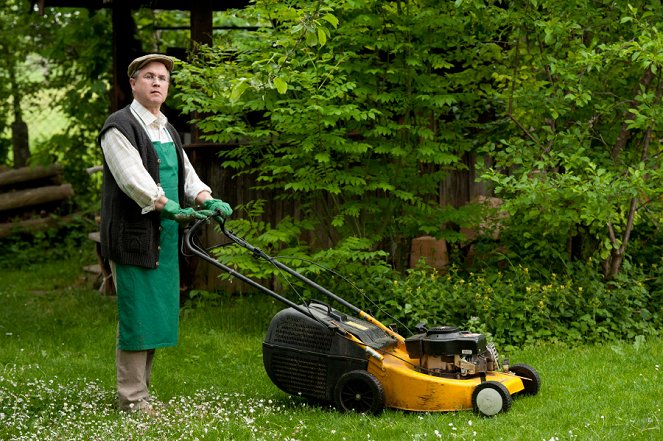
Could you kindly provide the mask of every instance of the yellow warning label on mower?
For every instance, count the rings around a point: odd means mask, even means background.
[[[363,330],[364,331],[368,330],[368,328],[358,323],[350,321],[347,321],[343,323],[352,326],[357,329]]]

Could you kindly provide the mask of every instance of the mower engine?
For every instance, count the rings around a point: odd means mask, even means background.
[[[499,366],[497,352],[493,345],[488,345],[484,335],[465,331],[459,331],[456,327],[446,326],[430,328],[425,333],[417,334],[405,340],[406,349],[411,359],[419,359],[418,370],[423,373],[440,377],[457,378],[480,375],[488,371],[497,371]]]

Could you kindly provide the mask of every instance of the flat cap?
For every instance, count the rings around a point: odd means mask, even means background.
[[[130,79],[134,74],[135,72],[139,70],[147,64],[151,62],[159,62],[163,63],[169,72],[172,72],[174,62],[172,58],[168,56],[161,54],[149,54],[142,56],[135,59],[129,64],[127,72]]]

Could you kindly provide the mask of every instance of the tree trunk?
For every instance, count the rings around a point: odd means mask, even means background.
[[[23,120],[19,120],[12,123],[12,144],[14,163],[14,167],[17,168],[25,167],[28,163],[30,156],[28,133],[28,126]]]
[[[616,250],[611,253],[609,258],[603,263],[603,268],[604,276],[606,280],[613,280],[619,272],[621,268],[623,262],[624,256]]]
[[[12,130],[12,144],[14,159],[14,168],[24,167],[27,163],[30,156],[28,132],[28,128],[22,117],[21,106],[21,98],[16,73],[16,68],[14,64],[10,64],[9,73],[9,81],[11,92],[13,109],[14,121],[11,126]]]
[[[638,200],[637,198],[632,198],[630,204],[628,218],[621,239],[621,244],[617,249],[613,248],[610,253],[610,256],[603,263],[603,269],[604,275],[607,280],[612,280],[620,272],[626,250],[634,224],[635,215],[637,210]],[[611,224],[609,222],[608,227],[610,240],[613,245],[617,244],[614,230]]]

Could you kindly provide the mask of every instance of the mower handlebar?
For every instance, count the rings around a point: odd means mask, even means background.
[[[277,259],[268,255],[259,248],[252,245],[226,228],[226,219],[217,211],[210,217],[217,221],[223,234],[234,243],[250,251],[255,258],[264,259],[281,270],[297,278],[312,288],[323,294],[330,299],[344,306],[355,313],[361,318],[379,327],[403,344],[404,338],[361,309],[284,264]],[[232,276],[243,281],[287,305],[296,309],[308,316],[312,316],[306,309],[244,275],[214,259],[207,251],[194,242],[193,238],[201,226],[209,222],[209,217],[195,221],[191,227],[185,234],[184,242],[186,247],[194,254],[211,264],[223,270]]]
[[[314,289],[320,292],[329,298],[348,308],[354,312],[366,314],[357,307],[284,264],[267,254],[259,248],[252,245],[226,228],[226,220],[221,216],[219,212],[215,212],[211,217],[218,222],[222,233],[229,239],[236,244],[250,251],[254,257],[263,259],[287,273],[297,278]],[[207,261],[229,273],[233,276],[245,281],[251,280],[251,284],[265,291],[265,288],[245,276],[240,274],[212,258],[207,252],[193,242],[193,238],[198,229],[204,224],[209,223],[209,218],[196,220],[191,227],[186,233],[184,243],[192,252]]]

